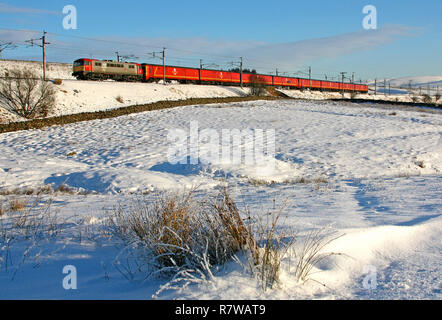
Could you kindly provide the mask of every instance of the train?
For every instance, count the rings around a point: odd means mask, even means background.
[[[325,91],[364,93],[368,93],[368,85],[302,78],[250,73],[243,73],[228,71],[210,69],[173,66],[167,66],[152,64],[128,62],[122,62],[110,60],[102,60],[82,58],[74,61],[73,66],[73,76],[80,80],[106,80],[125,81],[148,82],[158,82],[164,78],[168,81],[175,81],[184,83],[237,86],[241,85],[248,86],[258,83],[265,86],[299,89],[305,89]]]

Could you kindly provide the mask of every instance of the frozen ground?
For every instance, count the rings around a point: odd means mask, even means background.
[[[301,236],[314,229],[323,228],[343,235],[323,250],[341,253],[317,265],[311,280],[301,285],[293,279],[291,257],[283,260],[280,283],[276,288],[263,292],[258,283],[236,261],[215,272],[215,282],[193,284],[186,288],[164,292],[158,298],[231,299],[367,299],[394,299],[398,298],[441,299],[441,280],[441,178],[442,162],[441,133],[442,117],[439,111],[392,110],[361,105],[287,100],[192,106],[149,112],[121,117],[0,135],[0,189],[14,194],[0,196],[5,207],[22,189],[50,184],[55,188],[63,183],[73,189],[95,192],[87,195],[54,194],[43,199],[53,198],[52,210],[68,223],[58,237],[41,240],[29,246],[29,242],[0,243],[0,249],[10,248],[12,263],[7,270],[0,268],[0,298],[47,298],[150,299],[165,281],[159,280],[140,281],[144,276],[135,274],[133,282],[128,282],[114,267],[115,258],[121,249],[101,236],[97,229],[104,216],[116,206],[126,206],[136,199],[152,197],[149,192],[161,189],[180,189],[198,186],[201,195],[214,193],[218,185],[228,183],[238,203],[255,214],[262,215],[289,200],[284,210],[285,222],[281,229],[294,228]],[[189,130],[190,121],[197,121],[199,129],[211,128],[221,133],[221,129],[276,129],[275,170],[265,175],[254,166],[225,164],[170,165],[167,157],[170,144],[166,138],[170,129]],[[78,272],[78,289],[69,291],[62,289],[64,265],[75,265]],[[366,270],[376,270],[377,284],[369,289],[363,286]],[[6,223],[8,214],[0,219]],[[302,177],[308,183],[299,183]]]

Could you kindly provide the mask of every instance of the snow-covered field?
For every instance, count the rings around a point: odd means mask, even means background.
[[[0,199],[5,209],[13,199],[35,197],[16,194],[50,184],[55,189],[62,184],[74,190],[92,192],[87,194],[60,192],[42,196],[39,203],[52,199],[51,211],[56,212],[60,221],[65,221],[63,228],[54,238],[6,241],[5,237],[0,238],[0,298],[21,298],[150,299],[167,280],[159,279],[144,281],[145,275],[134,270],[132,281],[127,280],[117,269],[116,261],[125,264],[121,249],[99,231],[101,223],[116,206],[128,206],[141,199],[150,200],[157,190],[180,190],[197,186],[200,196],[216,193],[217,186],[227,184],[240,207],[262,217],[287,201],[284,211],[284,224],[277,230],[283,232],[288,228],[296,230],[301,238],[312,230],[322,228],[342,236],[324,248],[324,252],[339,253],[316,265],[310,281],[298,284],[293,275],[293,257],[289,256],[282,260],[280,282],[274,288],[264,291],[246,268],[233,261],[214,272],[214,281],[199,281],[179,290],[165,290],[158,298],[227,299],[442,299],[441,187],[442,149],[441,140],[442,116],[439,110],[407,110],[317,101],[282,100],[180,107],[113,118],[0,135]],[[168,151],[171,145],[167,138],[170,129],[181,129],[188,132],[192,121],[197,121],[200,130],[212,128],[221,134],[223,129],[275,129],[275,170],[265,175],[251,165],[219,164],[173,165],[168,162]],[[76,266],[78,281],[78,290],[63,290],[63,268],[67,265]],[[0,237],[8,220],[13,213],[7,212],[0,219]],[[372,280],[374,274],[376,281],[367,287],[367,276]],[[81,90],[93,90],[92,85],[86,84]],[[124,96],[126,92],[113,92]]]

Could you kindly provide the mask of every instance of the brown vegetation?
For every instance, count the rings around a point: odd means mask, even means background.
[[[47,117],[54,107],[55,103],[55,92],[50,83],[40,80],[37,75],[30,71],[11,70],[7,77],[0,79],[0,101],[8,110],[28,119],[31,119],[41,117]]]

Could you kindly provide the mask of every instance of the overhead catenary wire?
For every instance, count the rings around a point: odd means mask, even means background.
[[[147,61],[151,59],[144,49],[149,48],[157,49],[165,47],[158,45],[145,43],[125,41],[118,39],[105,39],[97,37],[88,37],[70,34],[64,34],[53,32],[45,32],[46,37],[51,37],[50,55],[53,56],[53,53],[60,51],[70,52],[69,56],[82,55],[88,57],[97,56],[105,59],[114,54],[116,50],[123,56],[130,57],[139,61]],[[229,64],[228,60],[233,60],[237,61],[241,58],[229,55],[191,50],[183,48],[177,48],[173,46],[167,46],[169,52],[194,54],[194,56],[167,55],[168,61],[181,65],[198,67],[201,58],[206,56],[205,63],[216,65],[223,69],[228,69]],[[278,74],[296,77],[301,77],[306,76],[311,80],[314,78],[324,78],[327,80],[339,80],[340,71],[322,68],[314,73],[310,66],[298,66],[299,70],[287,68],[282,68],[278,67]],[[243,64],[243,68],[259,70],[266,70],[271,69],[275,70],[275,63],[258,59],[252,57],[243,59],[248,65]],[[90,47],[78,45],[74,42],[59,41],[59,38],[64,38],[98,42],[111,44],[108,49],[106,47],[90,49]],[[41,34],[41,31],[33,30],[24,30],[9,28],[0,28],[0,30],[21,33],[25,35],[34,34]],[[13,43],[20,45],[25,45],[26,41],[17,40]],[[139,52],[134,52],[133,48],[139,48]],[[265,74],[274,74],[274,70]],[[355,81],[353,73],[351,83]]]

